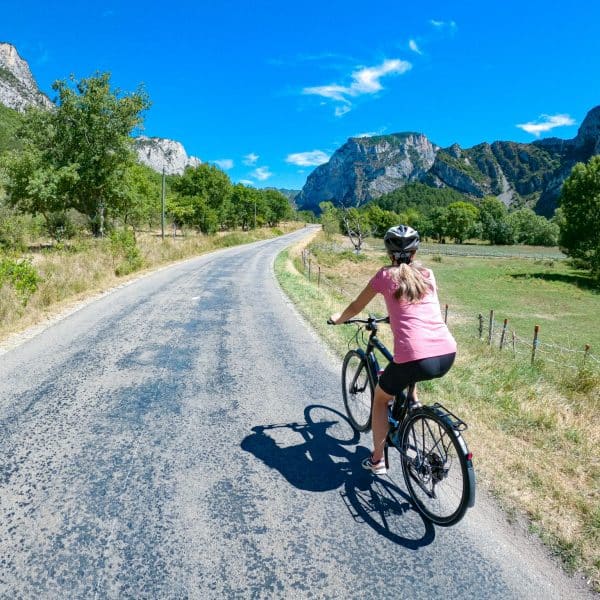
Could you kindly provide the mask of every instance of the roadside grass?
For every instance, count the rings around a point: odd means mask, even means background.
[[[567,340],[588,340],[600,347],[598,332],[590,325],[600,309],[600,296],[593,291],[558,278],[534,279],[533,283],[524,277],[513,277],[515,273],[538,273],[547,268],[551,274],[570,275],[568,264],[540,265],[529,259],[509,259],[445,257],[438,263],[426,255],[420,257],[425,265],[433,268],[441,291],[441,302],[450,304],[449,325],[460,346],[456,365],[445,378],[420,385],[420,394],[426,402],[440,401],[468,422],[467,440],[475,458],[478,482],[493,493],[510,517],[526,516],[530,528],[560,558],[568,571],[583,570],[593,588],[600,592],[600,426],[597,419],[600,406],[600,378],[597,372],[565,368],[542,359],[531,365],[528,357],[490,346],[478,339],[476,314],[482,310],[483,301],[514,318],[519,328],[530,329],[539,321],[549,338],[566,345]],[[380,249],[368,250],[359,258],[349,253],[341,237],[329,241],[320,236],[311,243],[311,282],[307,277],[298,246],[279,255],[274,266],[280,285],[337,355],[344,355],[355,328],[326,326],[326,317],[342,309],[360,290],[386,259]],[[368,311],[385,315],[384,304],[376,300]],[[385,344],[392,344],[390,333],[383,332]]]
[[[0,341],[15,332],[21,331],[45,319],[51,314],[58,311],[66,304],[79,301],[90,295],[106,290],[154,268],[222,248],[272,238],[301,227],[301,223],[286,223],[277,228],[267,228],[244,232],[239,231],[212,236],[206,236],[192,233],[174,238],[168,237],[163,241],[160,236],[153,232],[138,234],[136,239],[139,256],[128,262],[130,255],[115,248],[110,239],[79,238],[63,244],[39,243],[17,260],[31,260],[40,278],[37,290],[24,302],[10,285],[0,283]]]

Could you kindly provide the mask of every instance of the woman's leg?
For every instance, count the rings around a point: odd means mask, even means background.
[[[390,401],[395,397],[387,393],[377,385],[375,391],[372,412],[373,451],[372,456],[372,461],[376,463],[382,460],[384,453],[385,440],[387,435],[388,429],[387,408]]]

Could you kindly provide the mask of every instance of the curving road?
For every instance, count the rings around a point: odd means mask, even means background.
[[[154,273],[89,304],[22,345],[0,355],[0,598],[409,598],[571,598],[588,596],[583,586],[563,576],[533,542],[510,530],[491,504],[482,502],[454,529],[433,528],[413,510],[398,473],[376,480],[360,469],[360,461],[368,452],[369,439],[355,437],[340,411],[339,361],[331,357],[283,296],[272,274],[272,260],[281,249],[309,233],[305,230],[277,239],[206,255]]]

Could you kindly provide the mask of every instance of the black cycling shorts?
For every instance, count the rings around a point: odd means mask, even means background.
[[[409,384],[441,377],[449,371],[455,360],[456,352],[444,355],[403,363],[398,363],[390,362],[381,375],[379,380],[379,384],[383,391],[394,396],[400,394]]]

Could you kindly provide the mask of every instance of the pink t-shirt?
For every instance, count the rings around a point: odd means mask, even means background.
[[[422,300],[413,304],[394,298],[394,293],[398,287],[393,278],[394,267],[382,267],[369,282],[372,288],[383,295],[387,307],[394,339],[394,352],[393,359],[395,363],[403,363],[456,352],[456,342],[446,326],[442,317],[437,292],[437,288],[433,272],[428,269],[422,268],[422,272],[431,285],[430,289]]]

